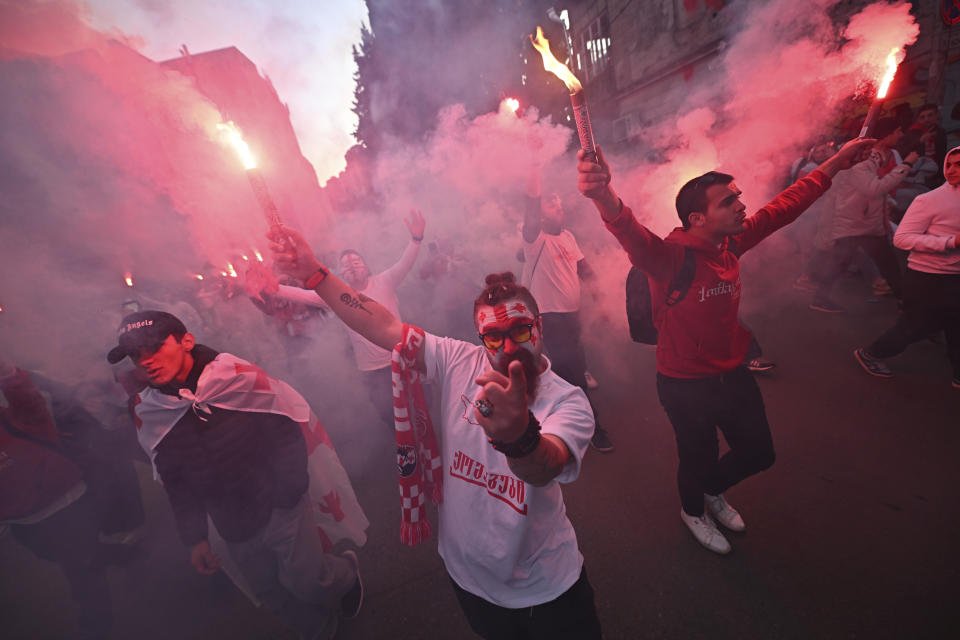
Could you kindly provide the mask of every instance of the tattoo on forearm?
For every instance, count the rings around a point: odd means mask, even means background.
[[[358,293],[358,297],[355,297],[350,294],[345,292],[346,293],[341,294],[340,299],[343,304],[351,308],[362,310],[372,315],[372,312],[362,305],[363,302],[369,302],[371,299]]]

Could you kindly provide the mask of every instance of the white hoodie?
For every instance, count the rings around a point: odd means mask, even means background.
[[[909,250],[908,265],[912,270],[930,273],[945,274],[960,274],[960,250],[956,245],[956,239],[960,231],[960,185],[952,186],[947,182],[939,187],[916,197],[907,210],[894,236],[894,245],[903,250]],[[960,147],[955,147],[947,155],[960,151]]]
[[[815,245],[821,249],[829,249],[838,238],[856,236],[886,236],[889,232],[889,222],[886,215],[888,195],[906,176],[910,167],[902,162],[898,154],[892,150],[897,165],[883,177],[878,176],[882,158],[878,152],[872,152],[870,157],[847,170],[841,171],[834,177],[831,188],[825,195],[827,199],[820,219]]]

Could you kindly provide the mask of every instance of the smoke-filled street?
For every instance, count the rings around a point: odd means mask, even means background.
[[[602,385],[596,393],[601,416],[618,445],[614,454],[588,453],[581,479],[563,489],[568,511],[577,532],[607,638],[943,638],[958,621],[952,601],[959,570],[951,559],[960,516],[953,502],[960,476],[955,459],[960,398],[942,381],[948,370],[939,344],[922,344],[897,361],[903,377],[881,381],[862,375],[851,354],[863,326],[880,331],[894,313],[889,303],[873,318],[874,309],[845,290],[854,309],[848,318],[822,317],[807,309],[799,292],[774,313],[751,318],[777,368],[761,382],[778,453],[776,466],[728,494],[750,524],[749,533],[730,537],[735,550],[726,558],[706,554],[676,517],[675,476],[676,454],[670,427],[655,397],[651,348],[628,344],[620,360],[597,363],[594,373]],[[109,575],[117,613],[116,637],[151,639],[180,638],[293,637],[266,614],[253,609],[223,576],[211,581],[192,573],[180,549],[168,541],[176,534],[165,498],[142,464],[139,469],[148,502],[150,532],[141,558]],[[356,482],[358,496],[372,521],[364,553],[367,598],[360,618],[343,623],[338,638],[453,639],[470,637],[433,543],[412,549],[399,545],[395,476],[386,436],[380,469],[367,470]],[[1,546],[3,620],[10,637],[62,637],[67,629],[59,611],[70,603],[66,588],[53,569],[38,572],[27,555],[6,538]]]
[[[526,640],[941,638],[956,636],[960,383],[960,2],[916,0],[550,0],[286,2],[0,1],[0,638]]]

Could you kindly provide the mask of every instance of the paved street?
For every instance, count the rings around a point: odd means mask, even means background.
[[[888,326],[895,314],[892,300],[869,304],[852,280],[844,285],[840,300],[851,309],[846,316],[827,316],[806,309],[806,295],[790,290],[766,312],[745,300],[745,317],[778,367],[761,381],[779,458],[773,468],[728,492],[728,499],[745,515],[748,533],[730,535],[734,553],[722,558],[700,548],[681,523],[674,481],[676,458],[671,429],[655,397],[653,348],[629,344],[615,357],[591,360],[591,369],[601,383],[595,400],[618,448],[611,456],[589,452],[579,481],[564,488],[568,510],[576,528],[608,640],[639,638],[799,638],[956,638],[959,566],[955,550],[960,523],[957,505],[960,391],[950,388],[950,371],[941,346],[926,341],[890,363],[898,376],[889,380],[870,378],[856,364],[850,352]],[[117,638],[293,638],[267,614],[253,609],[222,575],[209,579],[194,575],[176,538],[165,497],[140,466],[150,528],[145,554],[126,569],[111,569]],[[344,456],[371,522],[369,544],[360,552],[368,595],[360,618],[343,623],[338,638],[407,640],[471,638],[432,542],[410,550],[397,542],[399,516],[389,443],[370,455],[383,459],[358,478],[359,458]],[[55,569],[26,555],[9,536],[0,541],[0,616],[3,638],[52,638],[68,636],[70,604],[65,584]],[[616,388],[616,380],[630,379],[629,387]],[[341,449],[345,437],[332,434]]]

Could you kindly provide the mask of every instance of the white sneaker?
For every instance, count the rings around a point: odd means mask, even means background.
[[[745,523],[740,514],[732,507],[728,504],[722,494],[718,496],[711,496],[704,493],[705,503],[710,512],[720,524],[732,531],[741,532],[745,530]]]
[[[714,552],[720,554],[726,554],[731,551],[731,547],[729,543],[713,522],[709,515],[705,513],[700,517],[694,517],[687,514],[681,509],[681,519],[697,540],[701,545]]]

